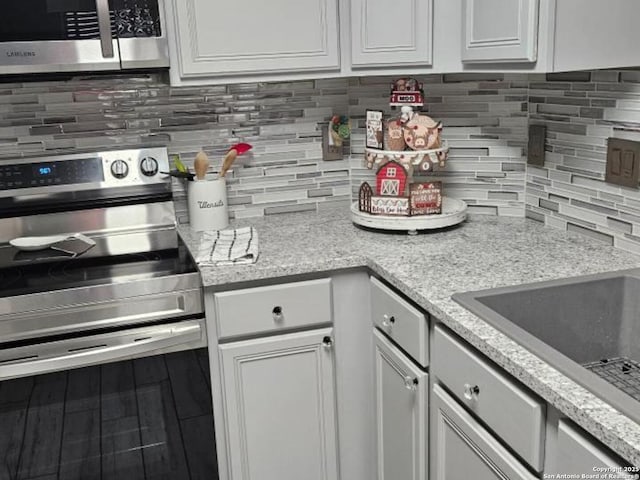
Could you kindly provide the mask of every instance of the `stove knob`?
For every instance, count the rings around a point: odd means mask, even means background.
[[[158,163],[156,159],[152,157],[146,157],[142,159],[140,165],[140,169],[143,175],[148,176],[146,177],[151,177],[157,174],[158,170]]]
[[[111,165],[111,172],[115,178],[119,179],[123,179],[127,176],[129,172],[129,168],[127,163],[123,160],[115,160]]]

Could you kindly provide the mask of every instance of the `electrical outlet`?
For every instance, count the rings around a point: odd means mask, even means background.
[[[527,154],[527,165],[544,166],[545,154],[545,149],[546,127],[543,125],[529,125],[529,134]]]
[[[633,188],[638,188],[640,181],[640,142],[609,137],[608,142],[605,182]]]

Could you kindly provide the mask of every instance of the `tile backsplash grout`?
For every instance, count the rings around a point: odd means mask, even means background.
[[[365,109],[380,109],[393,116],[387,101],[392,77],[337,78],[324,80],[171,88],[165,72],[152,73],[94,76],[26,82],[0,83],[0,162],[19,156],[65,153],[77,149],[104,149],[163,144],[189,164],[201,147],[212,157],[212,170],[218,167],[224,151],[234,142],[245,141],[255,145],[251,155],[240,159],[229,179],[229,203],[232,216],[239,218],[297,211],[315,211],[335,205],[349,205],[362,181],[373,179],[373,172],[363,166]],[[604,183],[606,139],[612,136],[640,141],[640,70],[607,70],[553,74],[522,74],[500,73],[427,75],[417,77],[425,86],[426,104],[422,110],[445,125],[443,134],[451,149],[447,166],[430,177],[443,181],[445,194],[467,201],[471,213],[524,216],[557,228],[578,232],[640,254],[640,191]],[[344,161],[322,161],[321,127],[334,114],[347,114],[352,118],[353,134]],[[545,167],[527,167],[525,154],[528,124],[546,124],[547,128]],[[184,184],[174,180],[178,222],[187,222]]]

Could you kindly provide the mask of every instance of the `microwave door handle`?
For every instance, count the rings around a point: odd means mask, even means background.
[[[96,0],[96,9],[97,13],[100,37],[102,53],[104,58],[114,58],[114,52],[112,40],[111,23],[109,5],[109,0]]]

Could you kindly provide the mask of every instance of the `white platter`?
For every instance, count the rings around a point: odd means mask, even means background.
[[[46,249],[56,243],[69,238],[69,235],[56,235],[52,236],[43,236],[21,237],[10,240],[8,243],[19,250],[28,251],[33,251]]]
[[[375,229],[397,231],[408,231],[408,233],[413,234],[420,230],[427,230],[443,228],[459,224],[466,219],[466,214],[467,206],[464,201],[444,196],[442,204],[442,213],[433,215],[409,216],[400,216],[374,215],[364,212],[359,211],[358,202],[354,202],[351,206],[352,221],[356,224],[362,226]]]

